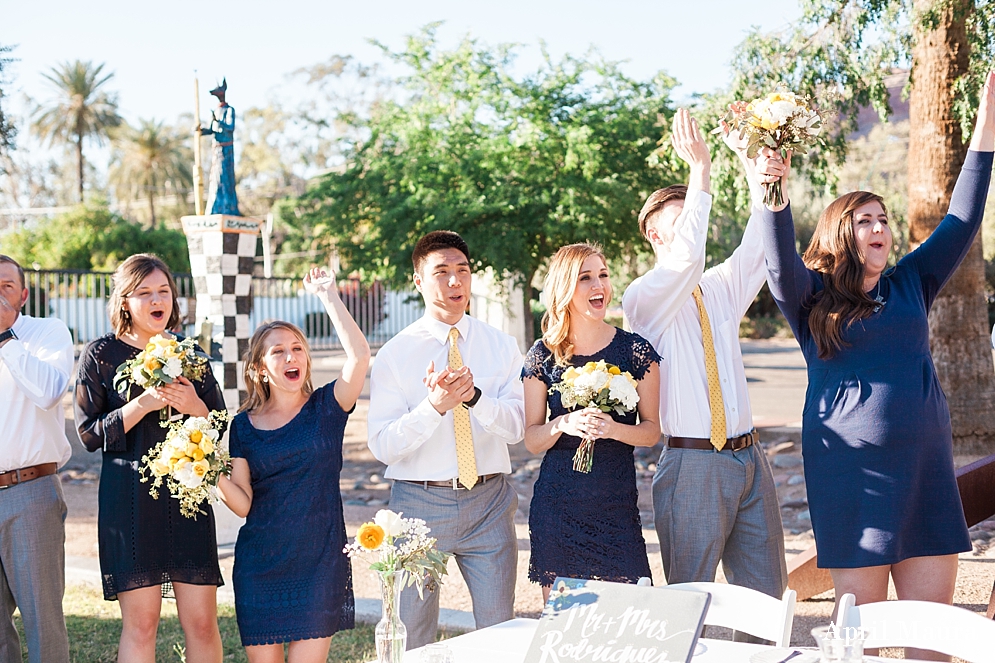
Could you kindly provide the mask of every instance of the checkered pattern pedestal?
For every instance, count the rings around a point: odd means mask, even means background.
[[[257,239],[264,219],[224,215],[182,216],[183,228],[187,238],[191,269],[196,291],[196,313],[198,321],[209,320],[214,326],[213,340],[221,345],[221,361],[212,361],[212,369],[223,390],[225,403],[229,410],[235,411],[247,395],[243,378],[244,357],[252,331],[249,327],[249,315],[251,307],[251,283]]]

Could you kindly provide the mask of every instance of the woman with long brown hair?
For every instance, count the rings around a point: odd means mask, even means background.
[[[290,663],[325,662],[333,633],[354,627],[354,605],[349,561],[343,550],[347,542],[339,484],[344,426],[360,395],[370,359],[370,350],[364,335],[339,298],[334,279],[315,268],[304,279],[305,289],[322,300],[347,356],[338,379],[318,389],[312,388],[309,346],[301,330],[290,322],[276,321],[259,326],[249,343],[244,372],[248,397],[230,426],[231,479],[223,478],[218,487],[222,498],[233,512],[247,519],[237,538],[233,579],[236,613],[241,639],[251,663],[284,663],[283,643],[288,643]]]
[[[589,244],[574,244],[560,248],[550,262],[544,286],[548,309],[542,320],[543,335],[528,352],[523,373],[526,424],[525,443],[530,453],[545,453],[535,487],[529,517],[531,548],[529,579],[541,585],[545,600],[556,576],[635,583],[650,572],[638,509],[633,451],[636,446],[652,447],[659,441],[659,356],[647,340],[604,322],[613,293],[607,265],[600,248]],[[636,378],[639,399],[636,412],[606,414],[596,407],[566,409],[558,392],[550,391],[569,367],[579,367],[601,359]],[[595,439],[593,465],[590,473],[573,471],[573,457],[583,438]]]
[[[929,238],[890,269],[888,265],[893,242],[887,211],[880,196],[862,190],[844,195],[825,208],[804,258],[797,256],[791,210],[786,206],[765,212],[764,237],[771,291],[800,344],[809,369],[802,432],[805,473],[819,566],[831,570],[837,598],[852,592],[859,604],[886,600],[890,573],[899,598],[951,603],[957,574],[957,554],[972,549],[954,475],[949,411],[931,359],[927,316],[937,295],[964,258],[981,225],[995,146],[995,75],[991,73],[983,89],[977,124],[947,214]],[[757,166],[768,182],[787,175],[789,164],[767,150]],[[909,652],[907,657],[924,658],[933,654]]]
[[[123,618],[118,660],[124,663],[153,663],[162,596],[172,586],[186,643],[187,660],[193,663],[219,663],[222,659],[222,645],[216,617],[216,590],[223,582],[219,566],[213,510],[193,520],[181,515],[178,501],[164,494],[155,500],[149,493],[148,485],[141,483],[138,468],[143,455],[165,439],[166,430],[160,426],[160,410],[168,406],[181,415],[207,416],[210,411],[226,409],[221,390],[210,370],[201,381],[193,382],[181,377],[171,384],[144,390],[133,384],[129,393],[120,394],[113,384],[117,367],[138,355],[156,334],[167,334],[180,323],[176,286],[168,266],[153,254],[135,254],[124,261],[113,274],[113,289],[108,306],[114,332],[88,343],[78,361],[75,391],[75,418],[80,439],[89,451],[102,450],[102,467],[99,488],[98,535],[100,564],[105,600],[118,600]]]

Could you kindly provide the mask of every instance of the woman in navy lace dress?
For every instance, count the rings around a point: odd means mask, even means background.
[[[526,415],[525,445],[533,453],[545,452],[529,515],[531,550],[529,579],[541,585],[545,600],[556,576],[634,583],[650,572],[638,509],[633,447],[655,445],[659,439],[659,356],[645,339],[605,323],[604,318],[613,293],[605,260],[599,249],[586,243],[562,247],[552,258],[544,286],[549,306],[543,321],[543,337],[528,351],[523,372]],[[565,410],[558,392],[549,392],[569,366],[579,367],[600,359],[630,373],[638,382],[638,413],[606,414],[596,408]],[[573,457],[583,437],[596,439],[591,473],[573,471]]]
[[[259,327],[251,339],[245,369],[245,381],[249,396],[230,428],[231,478],[219,482],[220,495],[233,512],[247,518],[237,539],[233,582],[238,626],[250,663],[283,662],[283,643],[290,643],[289,659],[296,662],[325,662],[333,633],[354,627],[354,607],[349,560],[343,551],[346,537],[339,484],[344,426],[361,392],[371,353],[363,334],[340,301],[333,278],[326,281],[324,271],[314,270],[304,280],[305,289],[322,299],[348,357],[337,380],[316,390],[311,387],[309,350],[302,332],[293,324],[277,321]]]

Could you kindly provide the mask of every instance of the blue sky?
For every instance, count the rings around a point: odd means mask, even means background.
[[[623,68],[629,75],[646,79],[662,68],[680,81],[677,99],[725,85],[732,51],[753,24],[770,30],[783,27],[799,15],[798,0],[765,0],[759,12],[733,0],[662,1],[510,0],[501,3],[462,0],[352,2],[305,0],[218,2],[114,2],[106,0],[51,0],[23,4],[7,12],[0,30],[0,44],[17,44],[11,82],[12,110],[23,112],[22,94],[44,101],[50,94],[40,74],[61,61],[79,59],[103,62],[116,74],[109,87],[118,92],[121,112],[130,121],[147,116],[172,121],[181,113],[193,110],[193,69],[200,71],[202,114],[206,115],[209,88],[224,75],[229,81],[229,100],[237,109],[266,104],[268,98],[287,89],[286,75],[298,68],[323,61],[333,54],[353,55],[363,62],[376,62],[379,52],[366,41],[371,37],[398,49],[405,37],[431,21],[446,21],[439,34],[447,45],[469,33],[487,43],[516,42],[526,44],[518,62],[527,69],[539,61],[538,41],[542,38],[555,58],[565,53],[582,54],[593,44],[609,59],[629,61]]]

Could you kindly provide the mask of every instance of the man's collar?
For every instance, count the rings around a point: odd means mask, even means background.
[[[437,340],[442,344],[448,343],[450,331],[452,327],[456,327],[464,341],[468,338],[468,334],[470,326],[470,320],[468,315],[464,314],[454,326],[434,318],[427,311],[423,318],[424,325],[431,336]]]
[[[18,337],[22,336],[26,323],[24,320],[25,316],[23,314],[19,313],[14,323],[11,328]]]

